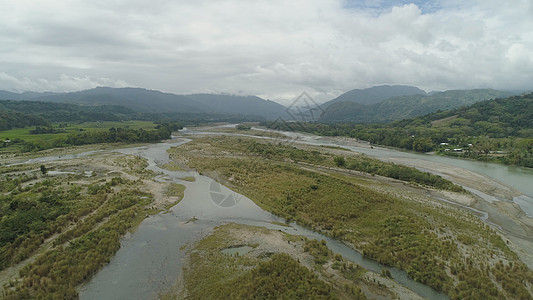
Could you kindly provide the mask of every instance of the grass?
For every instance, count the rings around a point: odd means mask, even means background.
[[[165,209],[169,209],[179,203],[184,197],[184,192],[186,188],[184,185],[174,183],[170,183],[170,184],[166,192],[166,195],[170,197],[176,197],[179,199],[175,201],[166,205],[165,204]]]
[[[184,185],[173,183],[171,183],[168,188],[167,192],[166,193],[167,196],[183,198],[186,187]]]
[[[323,147],[313,147],[313,150],[308,150],[309,147],[299,148],[269,141],[257,141],[255,138],[225,137],[210,138],[210,143],[219,149],[220,152],[228,151],[233,152],[250,157],[262,157],[278,161],[295,162],[305,164],[317,165],[328,168],[337,168],[363,172],[397,179],[419,185],[430,186],[439,189],[454,191],[466,192],[463,188],[439,176],[426,172],[420,171],[415,168],[378,160],[364,155],[350,155],[346,157],[333,155]],[[169,152],[171,157],[173,152]]]
[[[272,221],[271,224],[285,227],[289,227],[291,226],[285,223],[274,221]]]
[[[216,132],[225,133],[238,134],[255,136],[275,138],[278,139],[286,139],[287,137],[286,135],[279,133],[268,131],[259,130],[253,129],[248,129],[242,130],[235,128],[219,127],[221,128],[199,128],[200,130],[210,132]],[[190,128],[190,129],[194,130],[196,128]]]
[[[196,180],[196,178],[191,176],[187,176],[189,177],[183,177],[178,179],[190,182],[195,182]]]
[[[241,255],[224,255],[221,250],[237,245],[243,245],[242,236],[253,236],[258,243],[250,246],[260,247],[268,241],[265,237],[280,233],[263,228],[232,223],[216,228],[214,233],[197,243],[195,247],[189,251],[188,266],[184,268],[184,286],[186,299],[339,299],[365,299],[359,288],[352,283],[347,290],[339,290],[336,282],[321,275],[319,280],[319,271],[304,266],[292,255],[276,252],[258,253],[265,250],[257,250]],[[307,243],[305,238],[297,236],[289,236],[288,242],[301,244]],[[163,299],[173,299],[177,296],[171,292],[161,298]],[[302,251],[302,257],[309,255]],[[285,235],[280,238],[285,239]]]
[[[187,157],[190,166],[201,172],[216,172],[228,186],[251,199],[264,209],[282,217],[289,221],[294,221],[349,243],[369,257],[389,266],[396,266],[406,271],[411,278],[446,293],[455,299],[463,298],[467,295],[474,295],[478,298],[526,298],[532,295],[533,274],[503,242],[499,235],[473,215],[438,202],[424,201],[394,195],[367,187],[370,183],[360,184],[351,176],[329,173],[294,163],[293,159],[311,161],[316,165],[333,163],[322,154],[311,149],[298,151],[291,161],[287,157],[284,146],[270,144],[267,151],[247,151],[248,147],[255,144],[247,140],[234,138],[202,138],[174,150],[178,156]],[[502,277],[493,257],[502,260],[503,268],[517,268],[513,276]],[[479,269],[488,271],[479,273]]]

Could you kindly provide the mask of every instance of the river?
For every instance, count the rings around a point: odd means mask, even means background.
[[[182,145],[186,141],[153,144],[147,146],[116,150],[119,153],[140,155],[148,160],[150,169],[161,174],[156,179],[162,181],[179,183],[186,186],[184,199],[167,213],[162,213],[146,218],[134,233],[127,235],[123,240],[120,248],[109,264],[94,276],[91,281],[80,289],[80,299],[152,299],[175,283],[181,271],[182,261],[185,255],[187,245],[208,235],[215,226],[230,222],[260,226],[327,241],[328,247],[334,251],[372,271],[380,272],[382,268],[389,269],[396,281],[428,299],[448,299],[445,295],[436,292],[430,288],[409,279],[403,271],[393,268],[384,267],[378,263],[363,257],[356,251],[338,241],[293,224],[289,227],[272,224],[283,220],[261,209],[249,199],[232,191],[210,179],[195,172],[185,172],[169,171],[158,167],[156,163],[168,160],[167,148]],[[525,197],[533,196],[527,185],[520,187],[514,183],[526,181],[533,178],[533,171],[481,163],[402,152],[384,148],[356,147],[345,145],[341,142],[331,139],[302,134],[298,136],[300,142],[321,145],[336,145],[377,157],[407,156],[419,159],[436,160],[441,163],[447,163],[487,175],[524,192]],[[506,177],[509,172],[520,179],[509,183],[501,178]],[[178,178],[193,176],[197,179],[193,182],[183,181]]]
[[[404,272],[395,268],[386,267],[374,261],[365,258],[358,252],[338,241],[294,224],[289,227],[272,224],[285,221],[259,208],[253,201],[222,186],[210,178],[202,176],[195,172],[187,172],[169,171],[158,167],[156,163],[168,160],[167,149],[183,143],[161,143],[140,147],[116,150],[115,152],[139,155],[147,159],[151,170],[163,174],[158,176],[157,180],[182,184],[187,187],[183,200],[171,209],[169,213],[162,213],[146,218],[135,232],[126,236],[121,243],[121,247],[109,264],[94,276],[91,281],[80,289],[80,299],[155,299],[160,293],[174,284],[181,271],[182,260],[186,252],[185,247],[192,242],[196,241],[209,234],[215,226],[231,222],[259,226],[327,241],[328,247],[334,251],[370,270],[379,272],[384,268],[390,270],[395,280],[424,297],[431,299],[447,299],[447,297],[422,284],[410,280]],[[213,194],[221,195],[223,199],[232,198],[234,205],[224,205],[214,200]],[[178,178],[193,176],[197,179],[193,182],[183,181]]]

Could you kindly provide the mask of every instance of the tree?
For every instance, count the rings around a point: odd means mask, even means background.
[[[345,158],[341,156],[336,156],[334,159],[335,164],[339,167],[344,167],[346,164]]]
[[[413,150],[420,152],[428,152],[433,150],[433,142],[428,138],[416,138],[413,142]]]
[[[44,176],[48,171],[47,168],[43,165],[41,165],[40,168],[41,171]]]

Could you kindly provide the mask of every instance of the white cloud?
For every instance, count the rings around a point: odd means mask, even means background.
[[[26,77],[20,78],[15,77],[2,72],[0,72],[0,81],[10,87],[11,91],[19,92],[30,91],[42,92],[49,91],[65,92],[72,91],[76,91],[88,89],[98,86],[117,87],[117,88],[130,86],[131,85],[122,80],[115,80],[107,78],[91,78],[86,76],[84,77],[73,77],[62,74],[57,78],[51,80],[43,79],[45,78],[34,79]]]
[[[149,1],[12,1],[0,0],[0,89],[61,91],[88,88],[98,85],[123,86],[130,85],[178,93],[213,92],[260,95],[272,99],[289,101],[304,90],[320,98],[332,97],[350,89],[367,87],[378,84],[411,84],[427,90],[490,87],[502,89],[529,89],[533,78],[533,33],[532,6],[530,1],[430,1],[425,3],[407,4],[397,0],[395,5],[383,6],[389,1],[366,1],[364,5],[357,1],[330,0],[260,1],[229,0],[175,1],[159,0]]]

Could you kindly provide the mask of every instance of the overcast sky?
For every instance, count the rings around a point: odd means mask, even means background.
[[[453,89],[486,88],[531,90],[533,81],[533,0],[456,0],[425,1],[267,0],[105,0],[69,1],[0,0],[0,89],[12,91],[75,91],[100,86],[122,87],[131,86],[182,94],[195,93],[226,93],[242,95],[256,95],[286,103],[305,90],[320,101],[332,98],[348,90],[382,84],[403,84],[417,86],[427,91]]]

